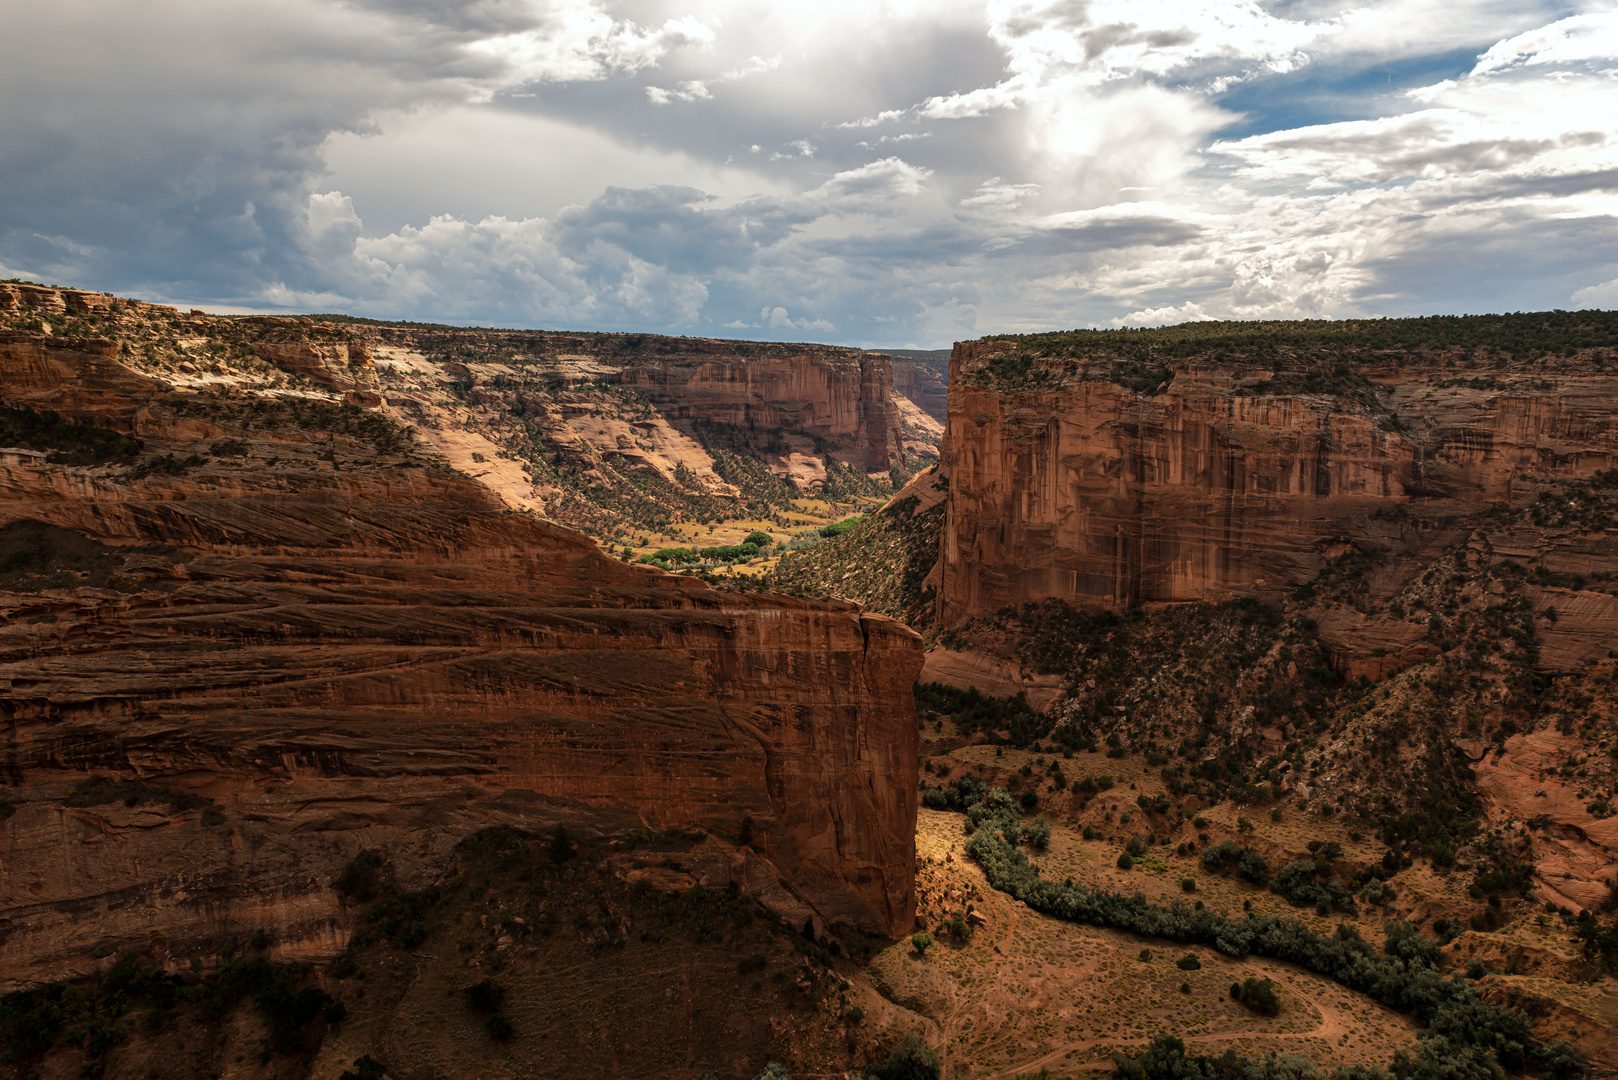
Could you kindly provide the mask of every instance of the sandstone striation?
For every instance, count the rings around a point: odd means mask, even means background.
[[[347,862],[366,849],[386,853],[406,883],[432,880],[455,841],[490,825],[604,836],[640,829],[701,828],[729,861],[732,882],[816,919],[896,935],[912,927],[917,735],[910,689],[922,660],[915,633],[848,603],[729,592],[603,557],[587,538],[509,506],[384,417],[310,391],[250,384],[263,372],[199,369],[198,379],[238,380],[218,394],[132,369],[113,346],[32,333],[0,340],[0,382],[10,403],[92,418],[144,440],[139,463],[73,467],[25,456],[0,466],[0,541],[14,547],[0,585],[0,715],[5,723],[6,816],[0,827],[0,968],[9,987],[90,973],[109,949],[153,946],[173,966],[206,956],[232,938],[266,929],[281,957],[329,956],[344,947],[349,927],[332,885]],[[839,386],[856,404],[844,415],[872,454],[886,453],[880,409],[861,411],[859,395],[885,394],[884,374],[850,364]],[[365,376],[364,354],[260,350],[278,363]]]
[[[1442,547],[1468,535],[1468,516],[1527,492],[1536,479],[1585,477],[1618,464],[1618,376],[1610,374],[1503,374],[1477,390],[1450,371],[1367,370],[1378,407],[1350,407],[1334,394],[1266,391],[1262,372],[1236,365],[1184,364],[1167,373],[1163,384],[1144,391],[1110,381],[1072,380],[1058,387],[1006,390],[973,376],[994,361],[1003,342],[958,344],[952,363],[952,396],[942,456],[952,490],[941,550],[937,612],[945,624],[1027,600],[1055,596],[1080,606],[1123,609],[1143,604],[1250,596],[1274,600],[1313,580],[1329,561],[1364,544],[1399,552],[1387,575],[1407,574]]]

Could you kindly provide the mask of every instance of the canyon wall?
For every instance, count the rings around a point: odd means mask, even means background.
[[[753,430],[781,429],[827,443],[863,472],[885,472],[903,459],[903,437],[899,409],[893,400],[893,371],[886,355],[823,347],[751,349],[744,343],[698,342],[716,347],[716,355],[658,357],[656,363],[626,363],[612,379],[613,384],[642,393],[666,406],[672,418],[720,423]]]
[[[1467,516],[1524,493],[1526,484],[1547,478],[1584,477],[1618,464],[1618,376],[1508,373],[1487,380],[1458,378],[1454,371],[1364,370],[1376,393],[1376,408],[1354,407],[1334,394],[1264,392],[1265,369],[1193,363],[1177,365],[1166,384],[1145,392],[1111,381],[1068,379],[1030,389],[999,389],[981,373],[1006,347],[1002,341],[957,344],[952,363],[949,421],[940,456],[951,487],[938,571],[937,617],[946,624],[1028,600],[1055,596],[1080,606],[1120,609],[1142,604],[1252,596],[1273,600],[1314,579],[1328,561],[1366,543],[1399,551],[1408,570],[1433,551],[1464,536]]]
[[[847,603],[728,592],[603,557],[586,538],[509,506],[379,413],[341,405],[337,389],[267,392],[240,380],[222,394],[124,367],[112,342],[15,333],[0,338],[0,383],[8,402],[85,417],[142,439],[138,460],[74,467],[24,455],[0,466],[0,715],[5,721],[5,817],[0,822],[0,968],[7,988],[89,973],[120,948],[149,946],[177,966],[262,928],[282,958],[330,956],[344,947],[349,927],[333,882],[361,850],[386,853],[407,885],[431,881],[453,843],[491,824],[605,836],[640,829],[702,828],[731,854],[733,882],[787,912],[897,935],[912,928],[918,734],[909,690],[922,661],[915,633]],[[293,359],[367,377],[364,359],[314,350]],[[837,393],[880,394],[881,376],[853,365]]]
[[[947,420],[948,410],[948,384],[946,378],[925,362],[894,357],[891,362],[892,366],[895,392],[904,397],[930,416],[941,422]]]

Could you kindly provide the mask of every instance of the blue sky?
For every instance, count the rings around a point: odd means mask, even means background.
[[[993,332],[1227,318],[1325,317],[1618,306],[1618,16],[1612,5],[1405,0],[1268,4],[1151,0],[777,4],[720,0],[151,0],[140,5],[6,3],[8,32],[0,46],[0,272],[220,310],[311,310],[454,322],[932,347]]]

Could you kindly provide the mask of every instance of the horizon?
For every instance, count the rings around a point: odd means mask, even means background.
[[[1347,316],[1334,318],[1262,319],[1205,319],[1148,326],[1099,327],[1095,326],[1055,327],[1014,332],[988,332],[940,346],[899,345],[865,346],[801,338],[733,337],[711,334],[680,334],[629,328],[587,328],[560,326],[525,326],[394,318],[330,311],[270,310],[224,311],[191,304],[189,308],[215,318],[300,318],[312,320],[346,320],[370,325],[518,333],[541,333],[614,334],[678,338],[746,344],[790,344],[870,352],[947,353],[958,343],[987,339],[1044,336],[1077,333],[1152,333],[1188,327],[1331,324],[1391,322],[1414,322],[1438,319],[1460,320],[1572,314],[1609,315],[1618,309],[1590,308],[1416,314],[1397,316]],[[111,296],[120,294],[70,285],[11,277],[0,279],[0,284],[17,284],[56,290],[95,292]],[[126,299],[186,308],[183,302],[122,295]]]

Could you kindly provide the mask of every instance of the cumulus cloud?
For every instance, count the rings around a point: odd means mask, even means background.
[[[657,64],[673,47],[713,44],[715,31],[694,17],[672,18],[655,28],[638,26],[634,21],[614,19],[594,0],[551,0],[547,3],[526,5],[529,25],[469,41],[464,47],[471,56],[494,60],[498,72],[488,81],[487,92],[538,81],[551,82],[596,81],[614,74],[632,74]]]
[[[1574,309],[1618,309],[1618,278],[1576,290],[1570,298]]]

